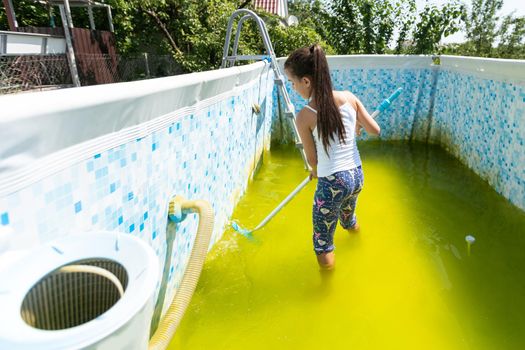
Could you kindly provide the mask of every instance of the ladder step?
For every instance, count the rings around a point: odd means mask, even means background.
[[[274,79],[274,81],[279,87],[280,88],[285,88],[285,84],[286,78],[281,74],[276,75]]]
[[[270,56],[266,55],[239,55],[235,56],[229,56],[225,57],[225,59],[230,61],[243,60],[261,60],[266,59]]]
[[[284,112],[285,116],[286,117],[290,118],[295,119],[295,113],[291,111],[286,111]]]
[[[295,118],[295,108],[293,104],[289,103],[288,103],[285,109],[285,116],[293,118]]]

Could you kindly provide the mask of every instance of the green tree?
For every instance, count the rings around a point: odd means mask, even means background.
[[[416,20],[416,15],[417,13],[415,0],[407,0],[405,1],[401,1],[397,7],[397,12],[395,16],[395,25],[399,30],[394,51],[395,54],[400,54],[406,52],[405,47],[411,33]]]
[[[269,33],[277,57],[287,56],[294,50],[298,48],[311,45],[314,43],[319,43],[323,48],[327,54],[335,54],[335,50],[327,43],[322,38],[313,28],[305,24],[298,24],[300,25],[287,27],[283,25],[270,26]]]
[[[147,51],[151,52],[172,54],[178,63],[187,71],[197,71],[215,68],[219,67],[222,57],[222,51],[228,19],[231,14],[241,5],[241,1],[199,0],[108,0],[115,9],[115,21],[120,28],[116,30],[117,40],[121,54]],[[255,35],[253,26],[248,25],[245,29],[239,49],[241,54],[249,54],[253,52],[254,40]]]
[[[497,33],[496,25],[499,19],[497,12],[503,7],[503,0],[472,0],[472,5],[471,10],[466,20],[466,35],[468,40],[472,46],[475,55],[480,56],[490,56],[493,50],[493,46]]]
[[[38,27],[46,27],[50,26],[49,13],[49,9],[43,5],[30,0],[19,0],[17,1],[13,1],[13,7],[19,27],[33,26]],[[6,13],[3,2],[0,5],[0,30],[9,30]]]
[[[396,2],[389,0],[334,0],[329,7],[330,18],[329,21],[329,43],[336,49],[339,54],[362,53],[370,54],[377,53],[385,53],[392,38],[396,21],[397,8],[400,2]]]
[[[325,4],[319,0],[296,0],[289,3],[289,14],[296,16],[303,27],[308,27],[314,30],[321,37],[323,41],[327,42],[329,38],[329,27],[328,27],[330,15],[327,11]]]
[[[456,1],[442,5],[440,9],[435,5],[427,4],[422,11],[418,13],[419,20],[416,24],[413,33],[414,46],[409,51],[415,54],[426,54],[439,53],[439,44],[442,38],[453,34],[461,29],[461,25],[465,15],[465,10],[463,5]]]
[[[525,16],[518,17],[514,17],[514,12],[503,18],[502,23],[498,31],[499,43],[496,51],[498,56],[504,58],[518,58],[525,59]]]
[[[329,16],[321,2],[317,0],[300,0],[289,4],[289,14],[297,17],[299,21],[298,25],[287,26],[282,19],[275,15],[263,13],[259,10],[257,10],[265,21],[267,25],[270,37],[277,57],[281,57],[289,55],[295,49],[317,43],[321,45],[327,54],[335,54],[335,50],[325,41],[328,35],[328,29],[326,25]]]

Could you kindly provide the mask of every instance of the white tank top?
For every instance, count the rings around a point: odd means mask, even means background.
[[[361,160],[357,147],[355,134],[356,120],[356,110],[347,102],[339,107],[345,131],[345,143],[341,142],[336,135],[335,140],[331,139],[327,150],[327,154],[321,141],[318,136],[317,125],[312,132],[316,147],[318,163],[317,166],[317,173],[318,177],[326,177],[336,172],[353,169],[361,165]],[[306,104],[307,108],[317,114],[317,111]]]

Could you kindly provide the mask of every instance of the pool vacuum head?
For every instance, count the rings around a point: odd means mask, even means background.
[[[253,238],[252,231],[243,228],[238,225],[237,222],[233,221],[231,224],[232,228],[236,231],[240,233],[240,234],[249,238]]]

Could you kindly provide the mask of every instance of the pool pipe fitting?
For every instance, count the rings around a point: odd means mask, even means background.
[[[175,223],[179,223],[185,220],[189,212],[188,210],[184,211],[183,212],[182,205],[183,201],[184,201],[183,197],[179,196],[175,196],[174,199],[170,201],[169,206],[168,213],[168,217],[171,221]]]
[[[261,108],[259,104],[255,103],[252,106],[252,112],[255,114],[259,115],[261,111]]]
[[[465,239],[467,243],[467,255],[470,256],[471,252],[471,248],[472,244],[474,244],[476,240],[474,236],[470,235],[467,235],[465,238]]]
[[[150,340],[148,350],[163,350],[167,348],[181,320],[195,290],[208,250],[211,235],[213,231],[214,219],[213,209],[207,201],[201,200],[186,200],[180,196],[175,196],[170,203],[168,214],[170,220],[178,220],[182,221],[188,213],[197,213],[199,216],[198,228],[196,236],[190,255],[189,260],[180,285],[167,311]]]

